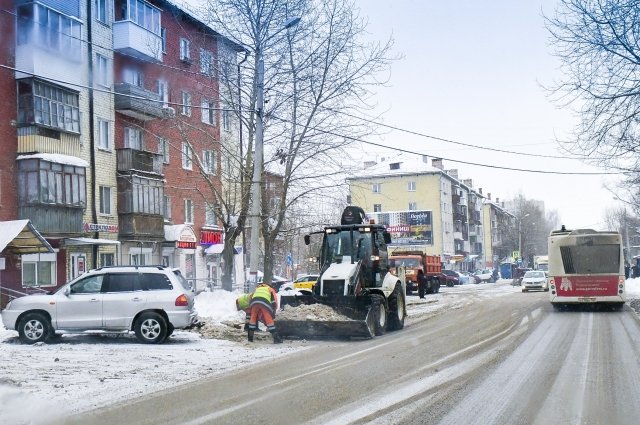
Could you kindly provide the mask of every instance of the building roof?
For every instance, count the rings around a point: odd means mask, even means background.
[[[353,176],[346,179],[352,180],[368,178],[383,177],[391,177],[407,175],[426,174],[442,174],[453,180],[457,180],[446,174],[444,170],[432,166],[425,162],[426,156],[421,157],[411,154],[404,154],[402,153],[395,156],[383,159],[374,165],[369,166],[358,172]]]

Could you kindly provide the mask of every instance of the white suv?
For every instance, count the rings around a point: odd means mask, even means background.
[[[111,332],[124,332],[133,331],[142,343],[158,343],[167,339],[176,328],[191,328],[197,323],[197,313],[194,308],[194,293],[178,270],[160,266],[115,266],[91,270],[49,294],[24,296],[11,301],[2,313],[2,320],[6,328],[17,330],[22,342],[30,344],[46,341],[58,331],[71,332],[81,332],[95,330]]]

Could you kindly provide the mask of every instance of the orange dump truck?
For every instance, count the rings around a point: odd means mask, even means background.
[[[418,291],[420,298],[427,294],[439,292],[440,286],[446,279],[442,273],[442,268],[440,256],[436,255],[428,255],[423,252],[415,250],[395,250],[389,257],[390,268],[394,274],[398,267],[405,266],[406,293],[410,294],[414,291]],[[423,284],[419,285],[422,280]]]

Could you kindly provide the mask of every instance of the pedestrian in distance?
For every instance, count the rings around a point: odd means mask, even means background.
[[[421,269],[420,271],[419,269],[417,278],[418,288],[418,294],[421,299],[425,298],[425,295],[426,287],[428,284],[427,279]]]
[[[630,264],[626,261],[625,260],[624,269],[625,275],[625,279],[629,279],[630,275]]]
[[[274,343],[282,343],[283,341],[277,333],[274,320],[276,312],[278,308],[278,303],[276,291],[269,285],[261,282],[252,294],[249,305],[250,315],[248,327],[248,341],[253,342],[254,333],[258,328],[258,322],[261,321],[266,325],[268,331],[272,334]]]

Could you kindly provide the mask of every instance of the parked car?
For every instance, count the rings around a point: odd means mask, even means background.
[[[526,272],[523,277],[521,283],[522,288],[522,292],[526,292],[530,290],[537,289],[545,291],[548,291],[548,279],[546,273],[543,271],[536,270],[532,270]]]
[[[460,272],[459,274],[459,278],[462,285],[474,282],[474,278],[470,273],[466,272]]]
[[[455,285],[459,285],[461,284],[460,277],[459,273],[453,270],[443,269],[441,274],[444,274],[446,278],[446,286],[451,287]]]
[[[106,331],[119,333],[133,331],[140,342],[147,343],[159,343],[165,340],[177,329],[192,328],[197,322],[197,313],[194,308],[194,292],[178,270],[160,266],[115,266],[91,270],[54,291],[47,294],[29,295],[10,301],[2,312],[2,320],[6,328],[18,331],[20,340],[27,344],[45,342],[60,332]]]
[[[483,283],[494,282],[493,271],[492,269],[486,268],[488,269],[477,270],[474,274],[476,277],[476,281],[479,283]]]
[[[299,291],[312,291],[312,290],[318,279],[320,275],[314,274],[306,275],[301,276],[294,280],[293,285],[294,288]]]

